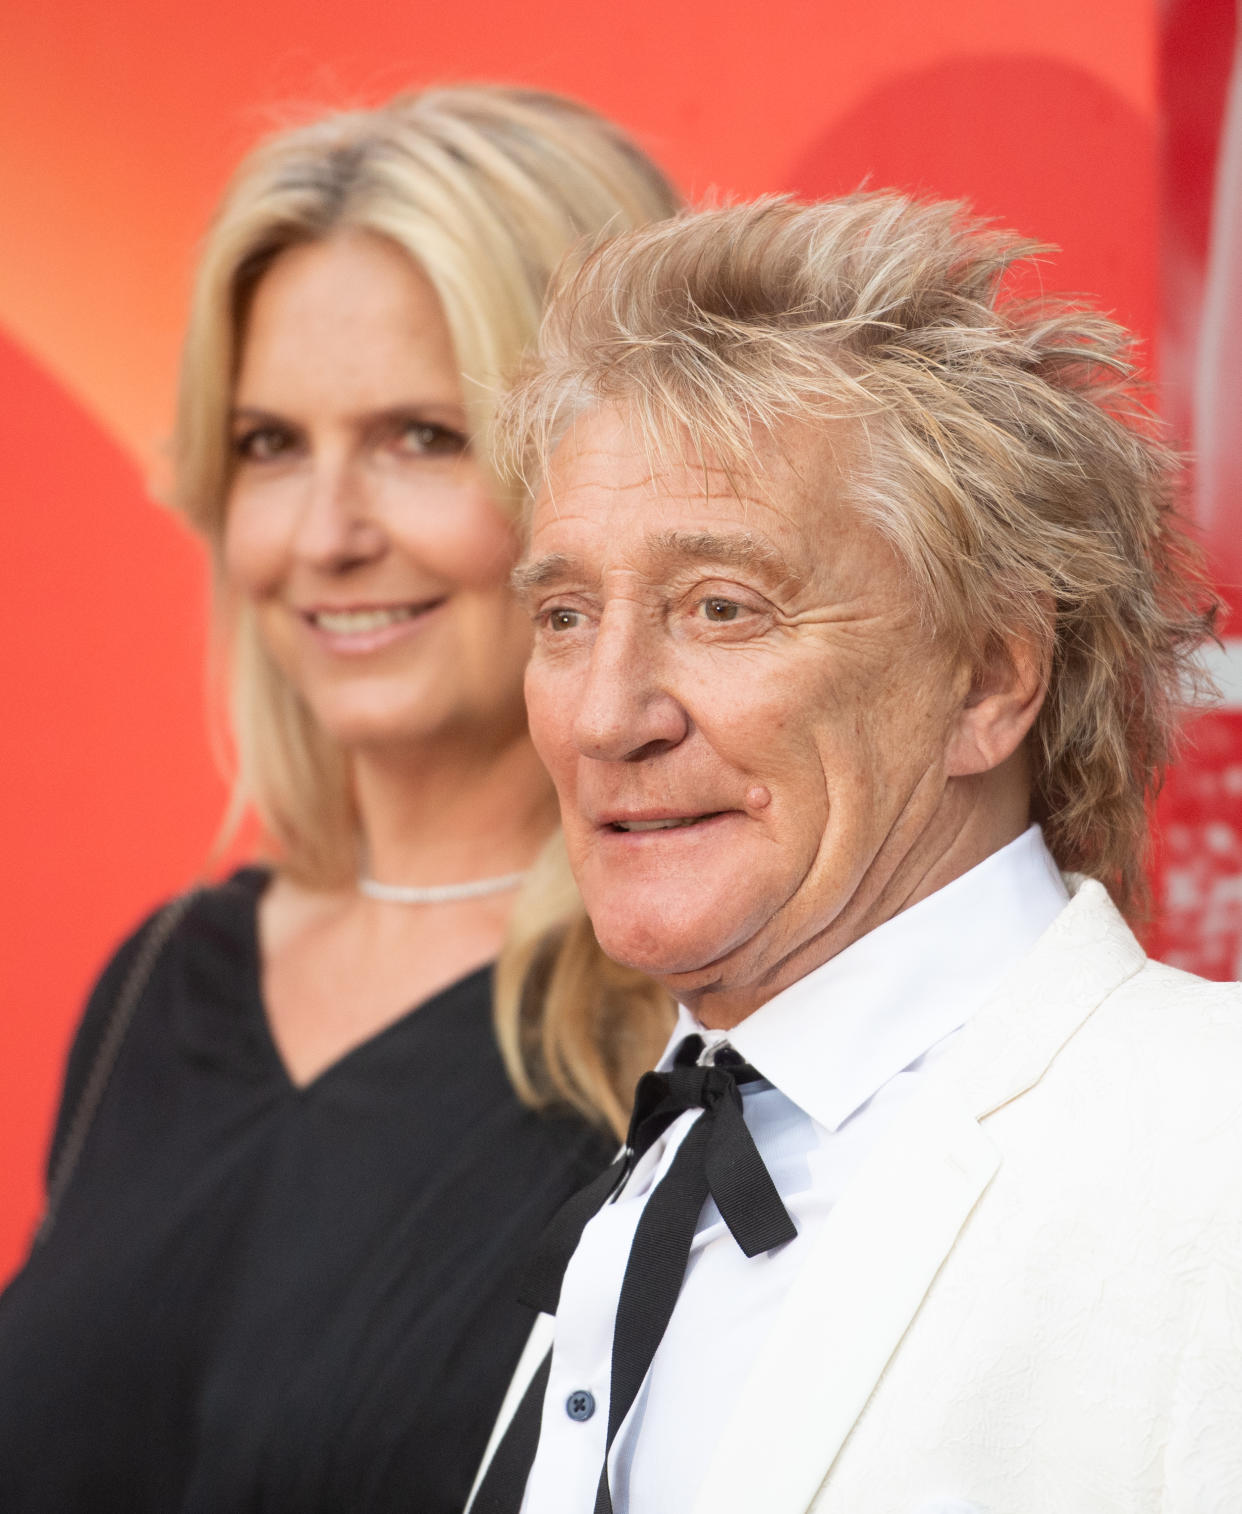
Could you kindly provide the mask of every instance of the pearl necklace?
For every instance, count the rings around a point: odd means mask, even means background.
[[[450,902],[484,897],[513,889],[519,886],[527,876],[525,871],[453,884],[434,886],[410,886],[384,883],[365,875],[358,877],[358,889],[366,897],[383,902],[414,905]]]

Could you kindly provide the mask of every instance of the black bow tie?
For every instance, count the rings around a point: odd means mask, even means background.
[[[703,1204],[710,1194],[731,1234],[749,1258],[794,1239],[796,1230],[743,1119],[740,1085],[761,1077],[728,1046],[718,1048],[710,1065],[701,1063],[705,1043],[695,1035],[682,1041],[669,1071],[648,1073],[639,1081],[626,1149],[615,1164],[562,1208],[544,1233],[521,1295],[523,1301],[544,1312],[555,1313],[565,1270],[588,1220],[618,1192],[639,1159],[682,1112],[697,1108],[703,1111],[683,1139],[666,1173],[648,1197],[636,1230],[619,1297],[614,1330],[607,1439],[594,1514],[612,1514],[607,1472],[608,1451],[646,1376],[675,1306]],[[472,1506],[472,1514],[517,1514],[537,1445],[550,1353],[512,1421]]]

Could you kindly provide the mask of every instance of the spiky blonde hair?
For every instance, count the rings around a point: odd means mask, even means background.
[[[843,480],[849,499],[890,539],[935,629],[980,658],[1018,634],[1048,646],[1048,693],[1031,737],[1034,809],[1060,867],[1100,877],[1132,914],[1144,907],[1147,806],[1170,760],[1179,719],[1205,692],[1194,654],[1212,628],[1217,607],[1173,507],[1175,467],[1140,399],[1129,334],[1097,312],[1063,300],[1016,298],[1009,275],[1049,249],[976,219],[957,203],[921,202],[893,193],[863,193],[810,206],[778,198],[692,214],[620,237],[564,276],[543,322],[537,356],[497,417],[496,448],[535,491],[552,452],[576,417],[600,405],[619,407],[659,459],[699,456],[734,475],[761,476],[768,445],[800,427],[847,423],[863,433]]]

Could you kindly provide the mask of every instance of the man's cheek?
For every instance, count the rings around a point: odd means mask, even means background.
[[[545,765],[551,769],[557,736],[555,717],[558,705],[547,697],[546,681],[533,657],[527,668],[524,687],[529,729],[537,751]]]

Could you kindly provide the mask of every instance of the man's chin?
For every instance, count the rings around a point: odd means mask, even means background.
[[[592,917],[598,941],[605,953],[619,963],[643,973],[661,983],[675,994],[704,986],[718,978],[720,959],[730,951],[730,944],[717,928],[709,932],[688,927],[679,929],[665,921],[608,920],[603,913]]]

